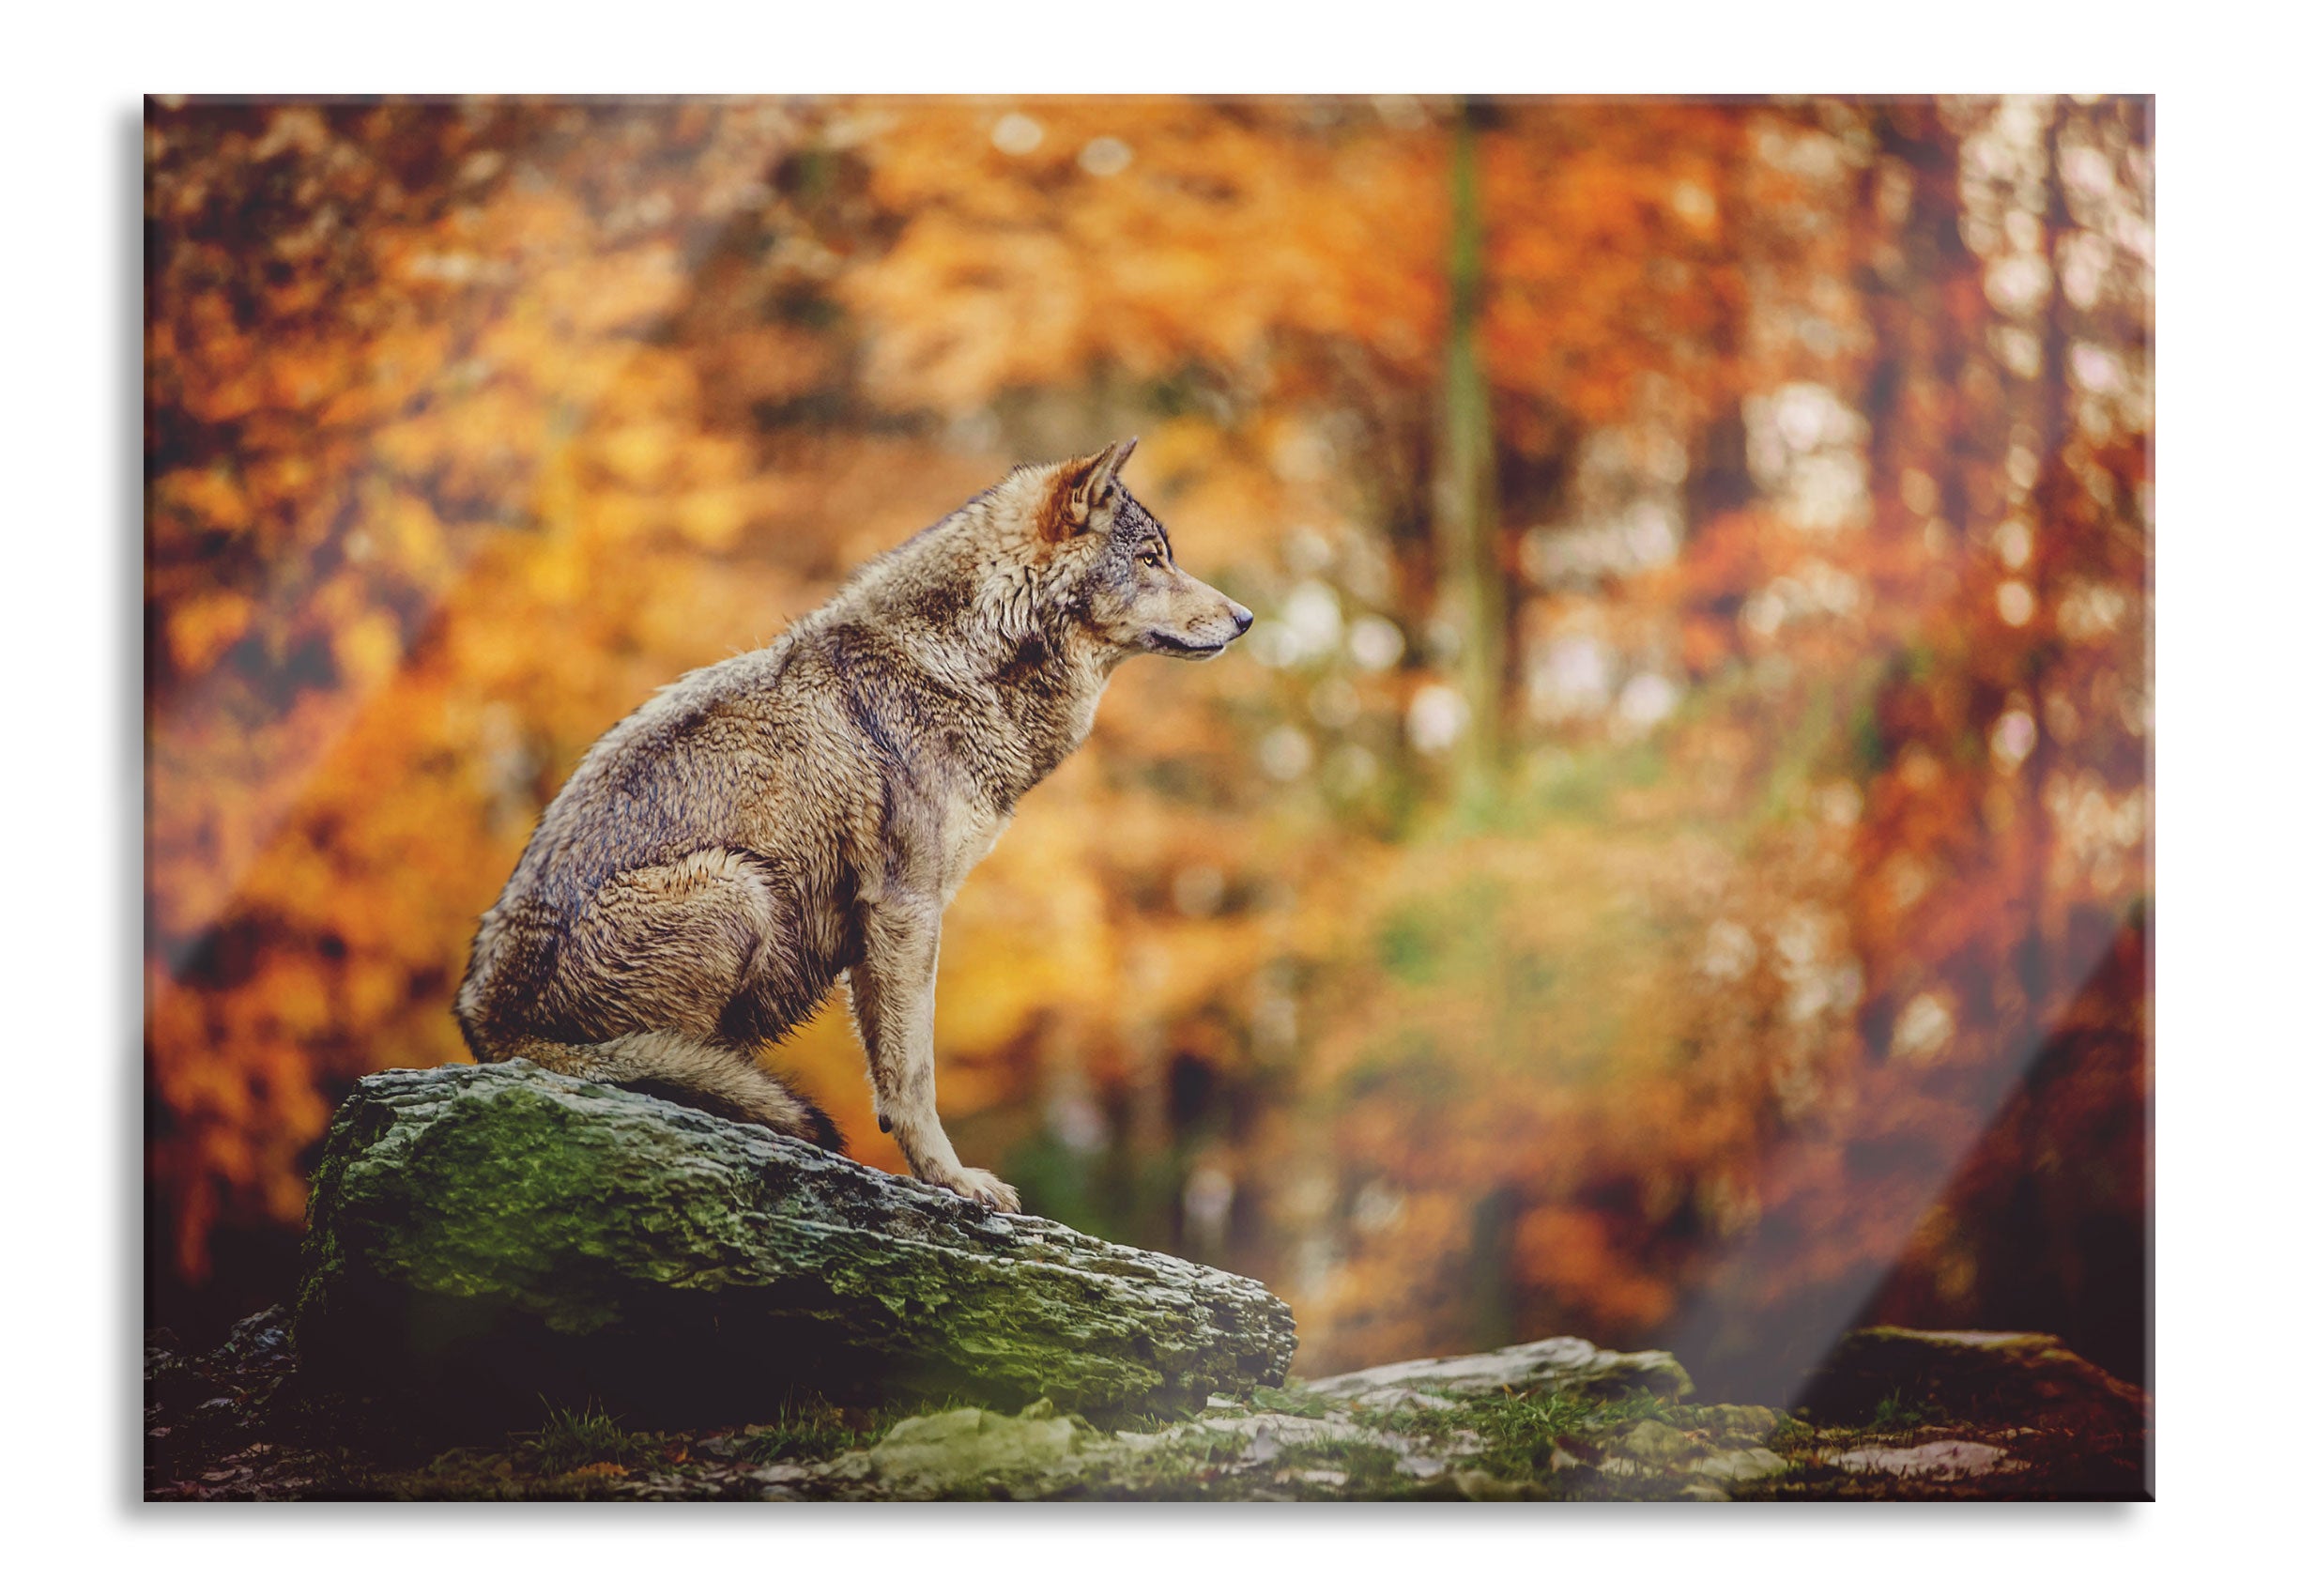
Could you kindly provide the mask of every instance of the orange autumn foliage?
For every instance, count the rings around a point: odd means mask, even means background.
[[[155,1300],[258,1289],[264,1238],[293,1236],[313,1143],[350,1079],[461,1055],[447,1005],[470,934],[544,801],[592,737],[676,673],[765,640],[863,560],[957,504],[1012,463],[1142,435],[1129,477],[1197,567],[1262,615],[1248,650],[1209,667],[1127,666],[1085,748],[1037,792],[953,908],[939,997],[942,1099],[961,1145],[1057,1217],[1265,1276],[1297,1306],[1305,1372],[1551,1332],[1669,1345],[1756,1382],[1874,1298],[1909,1317],[1970,1324],[2012,1303],[2129,1365],[2117,1254],[2016,1289],[2034,1256],[1985,1241],[2016,1209],[2046,1250],[2144,1218],[2148,840],[2149,137],[2145,101],[1529,101],[1474,107],[1483,288],[1476,323],[1496,446],[1508,775],[1488,811],[1453,804],[1448,699],[1462,668],[1433,619],[1432,419],[1447,318],[1448,151],[1457,107],[1434,100],[872,100],[154,105],[147,119],[147,1061]],[[784,1059],[884,1167],[851,1037],[831,1012]],[[2043,1146],[2090,1160],[2079,1182],[2019,1179]]]

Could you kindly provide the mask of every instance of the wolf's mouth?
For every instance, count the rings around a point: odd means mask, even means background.
[[[1197,644],[1171,634],[1154,631],[1148,635],[1147,640],[1155,652],[1167,655],[1196,660],[1211,659],[1224,652],[1227,643]]]

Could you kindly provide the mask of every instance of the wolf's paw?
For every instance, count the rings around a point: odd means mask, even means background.
[[[1019,1213],[1020,1206],[1019,1195],[1015,1189],[985,1169],[964,1168],[941,1183],[957,1193],[974,1199],[995,1210]]]

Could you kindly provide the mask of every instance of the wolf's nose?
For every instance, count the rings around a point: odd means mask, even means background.
[[[1236,636],[1241,636],[1251,626],[1254,618],[1251,611],[1242,606],[1233,602],[1230,606]]]

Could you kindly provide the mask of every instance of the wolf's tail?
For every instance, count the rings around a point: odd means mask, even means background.
[[[764,1068],[743,1050],[667,1031],[628,1034],[600,1042],[569,1043],[525,1039],[474,1050],[490,1055],[479,1062],[507,1062],[516,1057],[572,1077],[624,1086],[736,1120],[759,1124],[838,1152],[845,1143],[835,1122],[820,1108]]]

